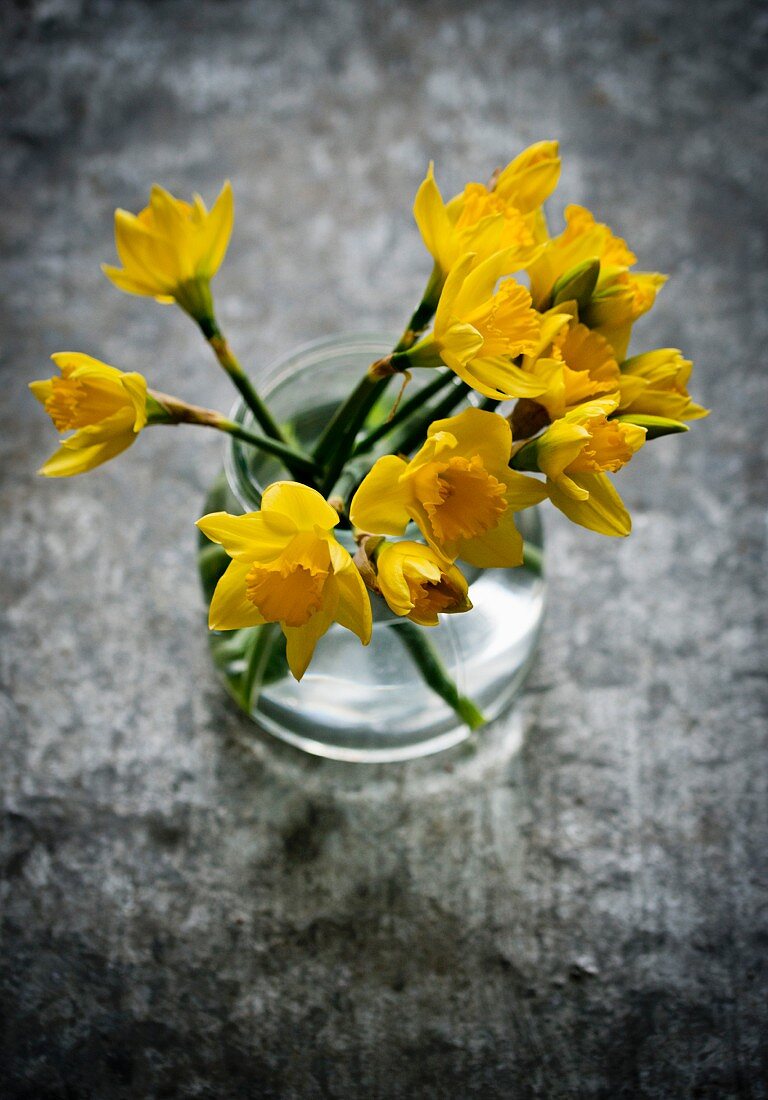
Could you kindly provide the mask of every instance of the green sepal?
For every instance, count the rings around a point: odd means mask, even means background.
[[[149,393],[147,393],[145,407],[148,425],[155,424],[164,424],[173,423],[173,418],[166,408]]]
[[[541,472],[538,462],[538,445],[539,439],[537,438],[528,442],[518,451],[511,458],[509,464],[510,468],[518,471],[535,472]]]
[[[610,419],[620,422],[632,424],[646,429],[646,441],[668,435],[689,431],[688,425],[683,422],[658,416],[629,413],[611,417]]]
[[[179,306],[200,325],[206,336],[218,334],[218,328],[216,324],[209,277],[200,275],[178,284],[173,291],[173,296]]]
[[[435,368],[443,366],[443,361],[435,345],[433,337],[429,334],[406,352],[398,352],[392,355],[392,366],[399,372],[416,368]]]
[[[600,272],[600,259],[593,258],[584,261],[574,266],[564,273],[555,283],[551,292],[552,306],[556,306],[564,302],[575,301],[581,311],[585,309],[591,298],[598,280]]]

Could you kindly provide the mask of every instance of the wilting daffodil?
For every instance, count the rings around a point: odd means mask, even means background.
[[[209,627],[215,630],[231,630],[274,622],[279,623],[287,640],[287,661],[295,679],[301,679],[312,657],[317,642],[335,621],[354,633],[367,645],[371,635],[371,609],[367,591],[350,555],[334,538],[333,531],[340,517],[316,490],[291,482],[275,482],[264,491],[261,511],[236,517],[220,511],[201,518],[196,524],[211,541],[221,544],[233,560],[217,584],[210,606]]]
[[[377,581],[382,595],[393,612],[423,626],[437,626],[439,614],[463,612],[473,608],[468,596],[467,581],[455,565],[450,564],[430,547],[414,541],[384,542],[376,553]]]
[[[115,241],[122,268],[102,264],[102,270],[118,288],[132,294],[154,297],[160,303],[176,302],[199,323],[213,317],[209,283],[223,261],[233,228],[234,208],[231,185],[227,181],[212,208],[209,212],[200,196],[195,194],[192,204],[178,199],[157,184],[152,187],[149,204],[137,216],[119,208],[115,214]]]
[[[508,469],[512,443],[511,429],[504,418],[495,413],[470,408],[456,416],[433,422],[424,445],[409,463],[394,454],[380,458],[363,481],[350,504],[351,522],[363,531],[384,535],[402,535],[410,519],[415,522],[432,548],[450,561],[460,558],[474,566],[484,568],[516,566],[522,563],[522,540],[514,522],[514,513],[537,503],[547,496],[543,483]]]
[[[537,253],[534,214],[556,186],[560,169],[557,142],[545,141],[529,147],[499,173],[490,187],[471,182],[446,205],[435,181],[432,164],[417,193],[414,205],[414,215],[423,240],[444,280],[459,259],[468,253],[474,253],[476,264],[499,250],[506,250],[508,273],[524,268]]]
[[[627,536],[631,529],[631,520],[623,503],[607,476],[606,471],[615,472],[627,463],[645,442],[646,429],[636,425],[607,419],[617,406],[617,397],[597,399],[573,409],[549,426],[539,437],[523,447],[514,457],[513,463],[517,468],[538,469],[546,475],[549,498],[573,522],[606,535]]]
[[[683,358],[681,351],[666,348],[643,353],[626,360],[621,364],[619,413],[636,414],[665,417],[680,421],[699,419],[708,416],[708,410],[694,402],[686,390],[692,369],[692,362]]]
[[[42,404],[59,432],[74,432],[70,437],[61,440],[60,447],[38,472],[49,477],[63,477],[76,475],[95,468],[129,447],[147,422],[147,384],[143,376],[135,372],[127,373],[82,353],[62,352],[51,356],[61,372],[61,376],[29,383],[33,394]]]
[[[527,289],[512,279],[505,279],[494,292],[498,279],[509,269],[503,251],[475,266],[473,255],[467,255],[455,265],[445,284],[436,312],[433,330],[409,351],[392,356],[391,360],[396,369],[445,364],[470,386],[487,397],[502,399],[514,395],[518,369],[512,362],[513,357],[534,351],[540,332],[539,316],[531,307],[531,299]]]

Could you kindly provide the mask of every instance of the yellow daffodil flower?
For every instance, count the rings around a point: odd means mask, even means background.
[[[530,397],[545,410],[550,422],[564,416],[567,411],[595,398],[618,393],[621,375],[611,347],[605,339],[557,307],[542,316],[542,336],[535,354],[523,358],[521,370],[529,380],[528,388],[518,385],[517,396]],[[528,403],[523,402],[520,416]]]
[[[526,446],[535,456],[537,468],[547,476],[547,488],[551,502],[574,522],[605,535],[626,536],[632,529],[628,512],[605,472],[619,470],[645,442],[645,429],[632,424],[608,420],[608,416],[617,408],[617,397],[599,399],[571,410],[548,427],[541,436]]]
[[[412,540],[395,543],[386,542],[378,552],[376,558],[378,586],[390,609],[399,616],[406,616],[412,621],[423,626],[437,626],[439,614],[463,612],[473,608],[468,596],[467,581],[455,565],[450,565],[430,547]]]
[[[708,410],[693,402],[686,388],[692,369],[692,362],[684,358],[678,349],[658,349],[632,357],[621,364],[619,413],[659,416],[681,421],[699,419],[708,416]]]
[[[61,376],[29,383],[33,394],[42,404],[59,432],[73,431],[72,435],[62,441],[59,449],[38,472],[49,477],[63,477],[76,475],[95,468],[129,447],[147,422],[147,385],[143,375],[133,372],[127,373],[82,353],[62,352],[51,356],[61,372]]]
[[[232,231],[234,216],[233,194],[230,183],[226,182],[210,213],[199,195],[195,195],[192,204],[178,199],[158,185],[152,186],[149,205],[136,216],[119,208],[115,214],[115,241],[122,268],[102,264],[102,270],[118,288],[132,294],[150,296],[162,303],[176,302],[199,322],[213,317],[209,283],[223,261]]]
[[[525,214],[530,213],[540,208],[555,189],[559,180],[561,165],[558,142],[549,139],[532,144],[508,164],[496,177],[492,187],[493,193],[514,205],[516,209]]]
[[[417,193],[414,205],[414,216],[425,244],[444,280],[461,257],[473,252],[476,264],[501,249],[506,251],[508,269],[505,274],[524,268],[536,255],[538,248],[535,232],[535,212],[554,189],[559,178],[560,160],[556,142],[546,141],[529,147],[507,166],[489,188],[479,183],[469,183],[461,193],[445,204],[435,180],[432,163]]]
[[[456,264],[448,277],[437,307],[433,330],[409,351],[392,357],[404,366],[434,366],[443,362],[465,382],[485,396],[500,399],[515,395],[515,384],[520,371],[511,361],[514,357],[534,350],[540,334],[539,316],[531,307],[531,299],[527,290],[513,279],[505,279],[494,293],[497,282],[508,268],[504,253],[497,253],[475,267],[473,255],[466,256]]]
[[[232,559],[215,590],[210,606],[209,627],[215,630],[231,630],[274,622],[279,623],[287,640],[287,660],[293,676],[299,681],[307,668],[319,639],[335,621],[354,633],[367,645],[371,635],[371,608],[366,588],[348,552],[334,539],[333,530],[340,517],[317,491],[294,482],[275,482],[264,491],[261,511],[236,517],[220,511],[201,518],[196,524],[211,541],[221,544]]]
[[[624,240],[614,235],[607,225],[596,222],[593,214],[586,208],[573,204],[565,209],[566,228],[560,235],[550,239],[529,270],[532,298],[539,309],[545,302],[557,280],[567,272],[587,260],[598,259],[601,263],[601,276],[608,272],[628,269],[636,263],[637,259]]]
[[[657,292],[667,279],[661,274],[628,271],[636,262],[636,257],[624,240],[614,235],[608,226],[597,222],[590,210],[572,204],[565,210],[566,228],[560,235],[549,240],[528,268],[533,301],[537,308],[544,310],[558,280],[588,261],[599,260],[600,266],[597,280],[589,301],[580,308],[578,318],[609,341],[618,360],[625,357],[632,324],[653,306]]]
[[[622,271],[600,279],[593,295],[586,308],[580,312],[580,317],[591,329],[604,337],[612,347],[616,356],[620,360],[626,356],[633,324],[653,306],[658,292],[667,281],[667,277],[659,273],[635,273]]]
[[[503,416],[470,408],[456,416],[432,423],[424,446],[409,463],[393,454],[380,458],[363,481],[353,499],[350,510],[351,522],[361,530],[382,535],[402,535],[410,519],[417,524],[430,546],[449,561],[459,558],[480,568],[517,566],[522,563],[522,540],[514,522],[514,512],[530,507],[546,497],[546,488],[541,482],[508,469],[512,443],[511,429]]]

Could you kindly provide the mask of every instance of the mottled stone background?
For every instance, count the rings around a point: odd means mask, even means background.
[[[5,1098],[346,1097],[766,1097],[766,636],[765,632],[766,376],[766,8],[742,3],[497,2],[217,4],[6,0],[2,97],[2,524],[0,710],[3,797],[0,989],[0,1094]],[[644,266],[673,274],[641,336],[644,346],[681,345],[697,362],[696,393],[715,413],[688,436],[654,443],[621,479],[636,531],[619,545],[549,517],[551,599],[543,648],[527,695],[525,750],[515,757],[503,724],[481,737],[475,752],[385,770],[319,763],[263,740],[255,755],[241,746],[245,725],[225,700],[209,666],[194,564],[193,521],[220,455],[219,439],[189,430],[148,432],[124,458],[86,479],[47,484],[34,475],[54,436],[26,389],[54,349],[79,349],[151,375],[157,385],[226,408],[230,390],[183,315],[115,292],[97,266],[112,256],[112,208],[141,206],[151,180],[211,197],[230,175],[238,198],[235,241],[216,285],[224,322],[255,371],[289,346],[334,331],[401,326],[429,270],[409,209],[430,156],[448,193],[502,163],[530,140],[559,137],[566,162],[555,212],[569,200],[588,203],[632,242]]]

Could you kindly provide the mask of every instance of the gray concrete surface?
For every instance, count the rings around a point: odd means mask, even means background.
[[[36,0],[4,7],[2,286],[0,773],[3,801],[0,984],[0,1092],[4,1098],[313,1097],[766,1097],[765,510],[766,497],[765,8],[723,0],[697,5],[619,2],[200,4]],[[634,244],[642,263],[674,276],[641,333],[646,346],[681,345],[697,362],[696,394],[715,414],[686,438],[655,443],[621,479],[636,522],[630,541],[605,541],[550,517],[551,599],[544,644],[526,701],[524,751],[515,756],[504,724],[481,738],[476,753],[367,771],[310,760],[265,741],[244,749],[245,725],[224,699],[209,666],[194,565],[193,522],[220,455],[218,440],[187,430],[148,432],[125,458],[90,477],[55,485],[34,477],[53,435],[25,389],[55,349],[77,348],[151,375],[157,385],[226,408],[231,395],[183,315],[115,292],[97,266],[112,257],[111,210],[139,206],[151,180],[211,197],[229,175],[237,195],[237,235],[216,286],[223,320],[255,372],[284,348],[329,332],[400,326],[428,270],[409,212],[412,195],[431,156],[448,192],[544,135],[561,138],[566,165],[556,209],[573,200],[591,205]]]

